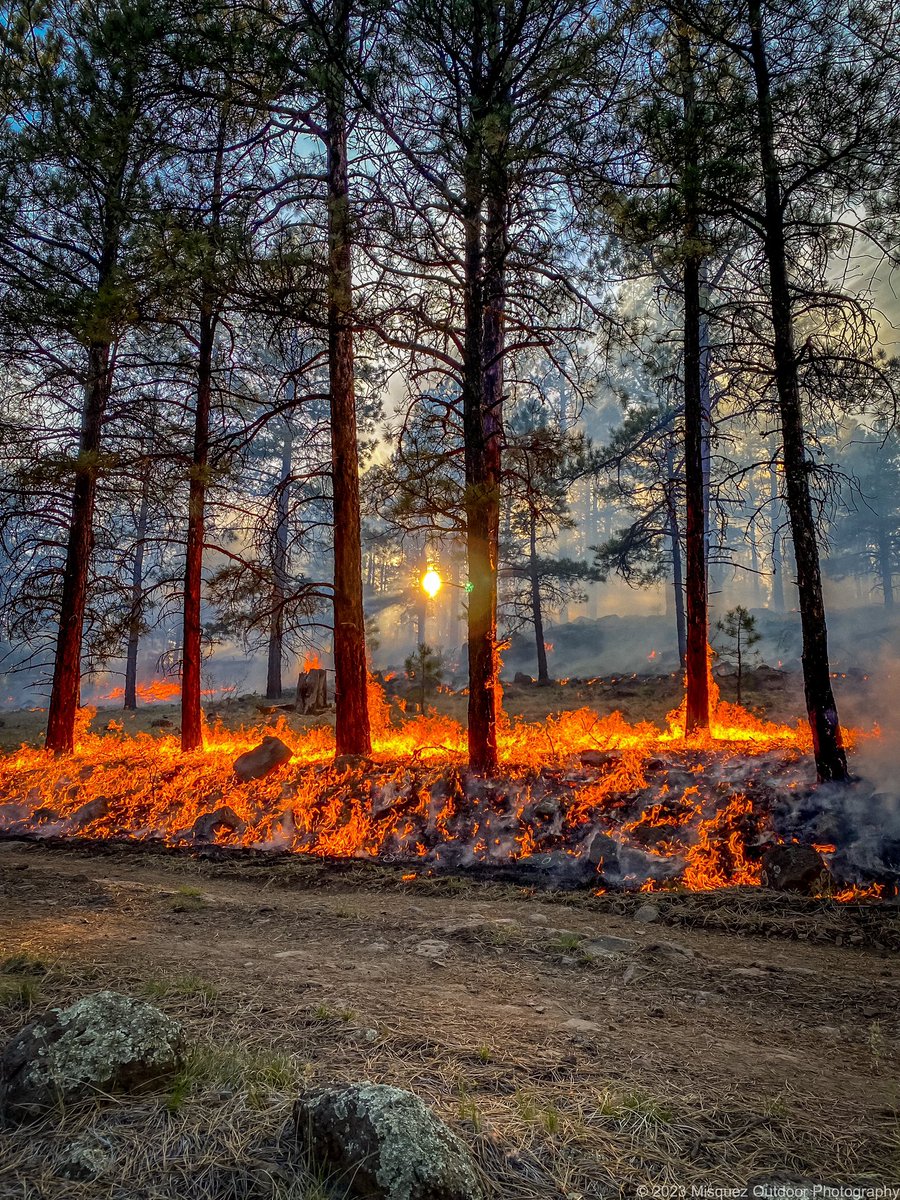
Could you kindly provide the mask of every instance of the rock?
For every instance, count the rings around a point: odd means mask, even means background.
[[[148,1003],[107,990],[84,997],[65,1009],[53,1010],[24,1027],[6,1046],[0,1058],[0,1117],[19,1122],[39,1115],[59,1104],[106,1093],[137,1090],[174,1073],[181,1063],[182,1027]]]
[[[151,721],[151,728],[168,729],[174,729],[174,722],[168,718],[159,718]]]
[[[601,1026],[588,1020],[573,1017],[568,1019],[562,1023],[562,1028],[568,1030],[583,1033],[591,1033],[604,1032]]]
[[[222,806],[212,812],[204,814],[197,818],[191,830],[191,834],[196,840],[204,842],[213,842],[219,830],[225,829],[238,833],[243,832],[246,827],[245,823],[234,811],[230,806]]]
[[[810,846],[797,843],[774,844],[762,856],[762,884],[774,890],[809,893],[826,872],[825,864],[819,853]]]
[[[660,909],[654,904],[649,902],[640,906],[634,914],[634,920],[641,923],[648,924],[652,923],[658,920],[660,916]]]
[[[597,880],[597,865],[584,856],[577,857],[562,850],[554,850],[527,855],[516,860],[514,865],[515,869],[511,877],[518,882],[533,880],[540,885],[564,889],[573,889],[584,886]]]
[[[607,957],[632,951],[637,944],[634,940],[611,935],[604,935],[580,944],[579,949],[589,957]]]
[[[514,676],[513,683],[517,685],[529,686],[533,686],[535,682],[534,678],[528,674],[521,672],[516,672]]]
[[[415,948],[415,953],[420,956],[432,959],[436,959],[443,958],[450,949],[450,943],[437,939],[431,939],[420,942]]]
[[[234,775],[242,782],[246,782],[264,777],[279,766],[289,761],[292,756],[292,750],[278,737],[271,735],[264,738],[259,745],[238,757],[233,764]]]
[[[107,1142],[98,1140],[92,1141],[84,1139],[74,1141],[63,1146],[56,1154],[53,1165],[55,1174],[71,1181],[87,1182],[99,1177],[112,1165],[113,1159]]]
[[[654,941],[641,947],[640,954],[645,958],[655,961],[683,962],[695,958],[695,953],[690,949],[672,942],[664,941]]]
[[[562,804],[560,800],[551,796],[547,796],[538,801],[533,810],[534,816],[549,820],[559,816],[562,811]]]
[[[610,836],[600,831],[596,831],[584,844],[587,861],[601,874],[608,870],[614,874],[618,873],[619,853],[619,844]]]
[[[622,754],[618,751],[587,750],[580,753],[579,758],[582,766],[604,769],[609,768],[620,762]]]
[[[109,814],[110,802],[106,796],[99,796],[82,805],[69,819],[71,825],[76,828],[81,828]]]
[[[647,968],[633,962],[628,965],[623,975],[622,982],[626,986],[630,984],[635,980],[649,973]]]
[[[298,1143],[310,1158],[329,1174],[335,1174],[349,1194],[379,1200],[481,1200],[484,1195],[476,1166],[461,1141],[412,1093],[389,1086],[364,1083],[346,1086],[319,1088],[304,1094],[294,1108],[294,1127]]]

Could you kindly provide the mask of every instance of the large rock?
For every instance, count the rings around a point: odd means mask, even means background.
[[[53,1010],[24,1027],[6,1046],[0,1058],[0,1117],[17,1122],[40,1115],[55,1106],[93,1095],[138,1090],[174,1073],[181,1063],[182,1027],[150,1004],[110,991],[102,991],[82,998],[64,1010]]]
[[[272,734],[264,738],[260,744],[237,758],[233,765],[234,774],[242,782],[246,782],[264,777],[279,766],[289,761],[292,756],[292,750],[280,739]]]
[[[819,853],[811,846],[798,843],[786,843],[775,845],[766,850],[762,858],[762,884],[777,891],[789,891],[810,893],[816,883],[821,881],[826,872],[825,864]]]
[[[191,829],[191,834],[197,841],[206,842],[213,842],[221,829],[241,834],[246,828],[246,824],[230,806],[225,805],[211,812],[203,814],[197,818]]]
[[[317,1164],[336,1176],[352,1195],[378,1200],[481,1200],[483,1192],[475,1165],[461,1141],[411,1092],[387,1086],[366,1083],[318,1089],[306,1093],[295,1105],[294,1118],[298,1142]]]

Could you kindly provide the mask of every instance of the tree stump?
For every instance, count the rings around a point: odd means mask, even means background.
[[[296,711],[303,715],[319,712],[328,707],[327,692],[327,678],[325,669],[313,669],[299,674],[296,698]]]

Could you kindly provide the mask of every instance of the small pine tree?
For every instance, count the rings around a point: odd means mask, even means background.
[[[427,644],[421,643],[413,654],[406,659],[404,669],[410,683],[416,685],[420,713],[425,713],[426,694],[441,682],[443,675],[443,657],[440,651],[436,651]]]
[[[742,704],[742,675],[744,663],[747,655],[762,637],[756,626],[756,619],[745,607],[738,605],[726,613],[722,619],[717,622],[716,628],[730,643],[725,652],[728,658],[734,661],[737,671],[737,686],[736,699],[738,704]]]

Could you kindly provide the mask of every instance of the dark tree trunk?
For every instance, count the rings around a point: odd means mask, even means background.
[[[464,233],[465,317],[463,396],[466,488],[465,492],[466,538],[469,574],[468,637],[469,680],[468,741],[470,769],[481,774],[495,774],[499,768],[497,745],[498,694],[497,623],[497,580],[499,549],[502,415],[504,380],[506,265],[508,237],[508,142],[511,104],[505,68],[498,68],[494,55],[503,56],[503,6],[495,0],[476,5],[472,36],[472,89],[470,105],[470,142],[464,166]]]
[[[882,585],[884,604],[886,608],[890,609],[894,607],[893,569],[892,565],[893,549],[891,534],[886,521],[882,520],[879,525],[878,548],[879,573]]]
[[[209,468],[210,420],[213,378],[213,357],[218,316],[216,291],[207,270],[201,288],[198,341],[197,382],[194,421],[194,441],[190,479],[184,589],[181,696],[181,744],[183,752],[203,748],[201,695],[202,639],[201,608],[206,496]],[[214,256],[218,247],[221,224],[224,158],[228,119],[228,106],[224,103],[220,111],[213,170],[209,227],[209,248]]]
[[[80,699],[81,650],[90,561],[93,547],[93,522],[96,494],[96,484],[103,418],[111,387],[110,344],[103,342],[90,345],[83,412],[64,570],[59,623],[45,743],[46,748],[57,753],[70,753],[74,748],[75,721]]]
[[[672,593],[676,623],[676,629],[680,666],[684,669],[686,658],[686,628],[681,539],[677,517],[675,464],[673,451],[670,446],[666,451],[667,471],[667,480],[666,499],[668,532],[672,558]]]
[[[529,572],[531,595],[532,618],[535,632],[538,671],[537,684],[544,686],[549,684],[549,675],[543,623],[540,589],[540,571],[537,550],[537,514],[532,507],[529,516],[529,532],[530,536],[529,557]]]
[[[783,560],[780,529],[781,521],[781,502],[777,472],[774,465],[770,467],[770,500],[772,551],[772,571],[771,606],[775,611],[784,612],[785,600],[783,570]]]
[[[700,263],[700,317],[699,328],[700,350],[700,377],[702,440],[704,553],[708,582],[711,538],[711,446],[713,411],[712,389],[710,368],[711,360],[709,306],[709,292],[704,263]],[[707,581],[707,604],[709,588]]]
[[[809,484],[810,464],[806,456],[805,433],[794,343],[780,174],[776,152],[769,72],[762,25],[760,0],[749,0],[751,44],[756,91],[759,143],[765,195],[765,253],[768,265],[776,383],[779,401],[787,498],[794,546],[803,639],[802,658],[805,694],[819,780],[848,780],[847,760],[831,682],[825,616],[816,531]]]
[[[209,452],[209,429],[212,393],[212,363],[216,324],[212,296],[205,291],[200,317],[192,466],[190,479],[184,589],[183,633],[182,642],[181,745],[183,751],[191,751],[203,747],[201,695],[202,638],[201,605],[203,555],[205,536],[205,507]]]
[[[126,650],[124,697],[124,709],[137,710],[137,671],[143,607],[143,586],[145,547],[148,524],[149,502],[150,465],[148,460],[143,466],[141,496],[136,529],[135,551],[132,567],[128,639]]]
[[[284,639],[284,605],[287,588],[288,519],[292,470],[293,436],[291,424],[286,421],[276,507],[276,522],[273,544],[273,585],[271,599],[271,614],[268,644],[266,699],[279,699],[282,695],[283,687],[282,674]]]
[[[689,34],[682,26],[678,35],[683,96],[683,115],[687,156],[683,169],[682,190],[685,210],[683,280],[684,306],[684,427],[686,603],[686,709],[685,730],[686,736],[709,728],[708,632],[705,507],[704,424],[702,385],[700,279],[701,257],[698,248],[700,236],[696,168],[696,125],[694,72]]]
[[[335,10],[331,51],[339,61],[331,73],[326,97],[329,251],[328,284],[328,345],[330,384],[334,550],[333,646],[335,669],[336,754],[367,755],[372,752],[367,697],[367,673],[362,579],[359,468],[354,372],[352,288],[351,223],[347,154],[347,125],[344,74],[349,48],[350,12],[348,0],[339,0]]]
[[[468,731],[469,764],[473,771],[490,774],[498,770],[496,723],[497,712],[495,653],[496,627],[496,559],[492,556],[491,511],[499,501],[499,481],[491,478],[483,397],[483,324],[482,229],[480,163],[476,155],[467,184],[465,231],[465,354],[463,392],[466,542],[469,589],[467,613],[467,635],[469,676]]]

